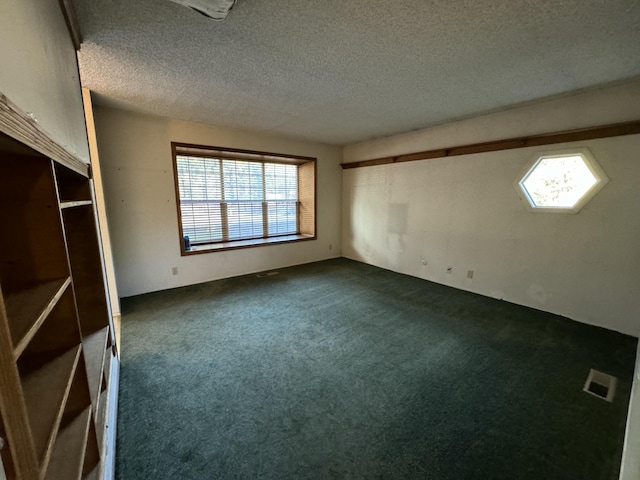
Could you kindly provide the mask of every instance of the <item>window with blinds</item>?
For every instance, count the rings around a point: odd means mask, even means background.
[[[254,152],[179,144],[173,143],[174,166],[176,178],[178,212],[183,254],[212,250],[261,245],[286,241],[315,238],[315,159],[262,152]]]

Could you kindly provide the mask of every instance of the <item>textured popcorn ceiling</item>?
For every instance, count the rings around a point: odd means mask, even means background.
[[[123,107],[131,110],[216,125],[247,128],[336,144],[346,144],[440,124],[553,95],[634,79],[640,75],[640,2],[636,0],[396,0],[270,0],[238,0],[226,20],[217,22],[167,0],[75,0],[84,40],[79,56],[83,84],[98,93],[98,103]]]

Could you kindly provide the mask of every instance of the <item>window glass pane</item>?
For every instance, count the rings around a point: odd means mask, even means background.
[[[283,200],[296,201],[298,197],[297,172],[297,166],[293,165],[275,164],[265,164],[265,196],[266,200]]]
[[[598,181],[585,162],[584,158],[580,155],[572,155],[568,156],[542,157],[522,181],[521,185],[526,191],[535,207],[570,208],[574,207]]]
[[[263,197],[262,168],[262,163],[230,160],[223,160],[224,192],[225,201],[239,201],[255,200],[262,201]]]
[[[227,211],[229,231],[229,240],[234,240],[252,238],[259,238],[264,236],[263,231],[263,223],[262,202],[234,202],[227,204]]]
[[[272,201],[268,203],[268,231],[269,235],[278,235],[293,234],[297,233],[297,202],[284,202]]]
[[[220,160],[196,157],[177,156],[176,161],[178,176],[178,183],[183,234],[189,237],[191,242],[207,242],[223,240],[220,204],[221,197]]]
[[[220,203],[201,201],[181,201],[181,209],[183,232],[184,235],[189,237],[191,242],[205,242],[218,241],[222,240],[222,224],[220,210]]]

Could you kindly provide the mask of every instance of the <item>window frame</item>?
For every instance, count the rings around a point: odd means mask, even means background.
[[[176,142],[171,142],[173,173],[180,248],[181,256],[185,256],[271,245],[276,245],[317,239],[317,158],[268,152]],[[302,166],[311,178],[306,180],[312,190],[310,199],[307,185],[304,203],[301,199],[302,195],[298,191],[298,211],[302,208],[303,203],[307,213],[305,224],[300,233],[284,235],[206,243],[193,244],[190,250],[185,249],[179,186],[177,156],[212,158],[223,160],[250,161],[260,163],[277,163],[298,165],[298,184],[301,184],[300,173]]]
[[[608,177],[591,153],[589,149],[585,147],[578,147],[574,148],[557,149],[548,151],[541,151],[532,156],[532,157],[513,184],[522,202],[531,213],[574,215],[580,212],[605,186],[609,181]],[[537,206],[524,186],[524,182],[537,166],[542,159],[547,158],[555,158],[568,157],[570,156],[580,156],[587,167],[595,178],[597,182],[587,190],[573,207],[555,207]]]

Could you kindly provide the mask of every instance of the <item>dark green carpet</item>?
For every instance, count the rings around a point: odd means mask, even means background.
[[[342,259],[279,270],[280,275],[263,278],[249,276],[123,299],[122,362],[117,445],[117,476],[120,480],[153,479],[563,479],[617,479],[621,454],[636,345],[634,338],[570,321],[563,318]],[[616,397],[612,405],[581,391],[591,367],[620,377]]]

